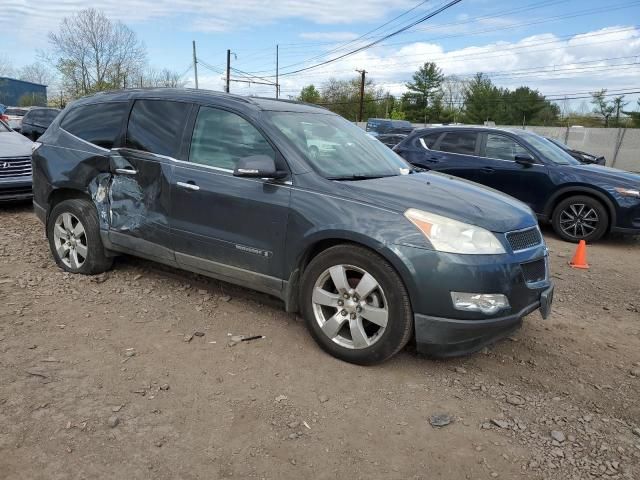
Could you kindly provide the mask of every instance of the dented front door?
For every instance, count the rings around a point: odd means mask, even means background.
[[[170,189],[173,167],[170,159],[152,153],[126,148],[117,148],[110,152],[110,168],[112,176],[109,196],[110,210],[110,221],[109,238],[113,244],[147,258],[173,262],[174,256],[170,241],[169,213]]]

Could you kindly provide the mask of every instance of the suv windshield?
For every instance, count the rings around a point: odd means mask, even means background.
[[[327,114],[280,112],[271,112],[270,118],[277,129],[289,139],[314,169],[326,178],[336,180],[373,178],[405,174],[409,173],[411,167],[396,154],[381,143],[368,135],[360,128],[338,116]]]
[[[570,155],[566,151],[549,140],[536,134],[527,132],[519,132],[517,133],[526,140],[547,159],[556,164],[563,165],[579,165],[580,163]]]

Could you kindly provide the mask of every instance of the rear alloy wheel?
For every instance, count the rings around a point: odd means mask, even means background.
[[[64,212],[57,217],[54,223],[53,236],[54,245],[59,258],[64,265],[73,270],[79,270],[86,260],[88,252],[87,237],[84,227],[78,218],[70,212]]]
[[[349,362],[365,365],[379,363],[391,357],[406,345],[411,336],[413,321],[408,295],[401,279],[392,267],[382,258],[367,249],[353,245],[339,245],[326,250],[313,259],[305,271],[301,288],[301,302],[304,318],[313,337],[324,350],[336,357]]]
[[[599,239],[606,233],[608,226],[608,215],[604,206],[598,201],[590,197],[584,196],[574,196],[564,200],[557,205],[553,213],[552,221],[553,227],[557,234],[565,240],[576,243],[582,240],[589,242],[595,241]]]
[[[49,215],[47,226],[47,235],[51,251],[58,266],[71,273],[92,274],[102,273],[110,268],[113,262],[112,258],[105,255],[105,250],[100,237],[99,223],[96,210],[93,204],[85,199],[69,199],[56,204]]]

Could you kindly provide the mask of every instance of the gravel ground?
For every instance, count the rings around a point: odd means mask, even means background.
[[[590,271],[573,270],[566,266],[574,247],[546,232],[557,289],[553,317],[543,322],[536,311],[514,336],[472,356],[439,362],[418,356],[410,347],[384,365],[366,368],[343,363],[319,351],[297,316],[285,313],[278,300],[237,287],[137,259],[120,257],[111,272],[93,278],[62,273],[51,259],[42,228],[27,204],[0,207],[0,394],[0,478],[5,479],[145,478],[166,479],[267,478],[442,479],[526,478],[539,479],[640,478],[640,239],[615,236],[589,248]],[[237,342],[239,335],[266,337],[248,342]]]

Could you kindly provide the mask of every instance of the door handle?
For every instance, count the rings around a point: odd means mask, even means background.
[[[438,163],[442,160],[440,158],[435,156],[430,156],[432,157],[427,157],[427,161],[431,162],[432,163]]]
[[[119,174],[130,175],[135,175],[138,173],[137,170],[128,168],[116,168],[115,172]]]
[[[192,182],[179,182],[181,181],[177,182],[177,186],[190,190],[194,191],[198,191],[200,188],[199,186]]]
[[[484,173],[494,173],[494,168],[490,167],[482,167],[481,170]]]

